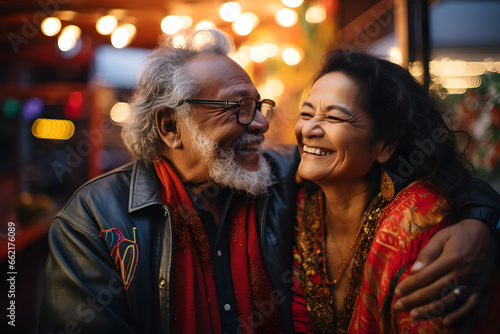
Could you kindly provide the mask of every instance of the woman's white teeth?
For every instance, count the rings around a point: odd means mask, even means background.
[[[305,152],[317,155],[322,156],[328,155],[334,153],[331,151],[318,148],[313,148],[306,145],[305,146],[304,144],[303,149]]]

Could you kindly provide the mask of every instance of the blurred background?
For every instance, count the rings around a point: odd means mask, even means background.
[[[263,98],[272,98],[279,104],[266,139],[268,145],[294,143],[293,128],[297,119],[300,100],[321,60],[323,53],[331,48],[346,47],[366,50],[408,68],[422,84],[439,96],[448,109],[450,123],[454,128],[468,131],[472,137],[467,149],[480,177],[500,191],[500,0],[472,0],[246,0],[230,2],[211,0],[24,0],[10,1],[0,0],[0,246],[0,257],[3,272],[8,272],[8,222],[15,224],[16,278],[16,327],[9,326],[2,313],[1,329],[25,333],[35,332],[43,271],[47,254],[47,232],[53,217],[80,185],[92,178],[131,160],[120,139],[120,125],[129,113],[127,102],[133,91],[140,62],[164,34],[174,35],[179,29],[213,27],[224,30],[234,38],[236,49],[233,58],[248,71]],[[3,279],[0,308],[5,311],[10,300],[7,294],[9,287]]]

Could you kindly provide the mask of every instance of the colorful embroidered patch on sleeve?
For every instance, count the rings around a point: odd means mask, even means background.
[[[134,241],[127,239],[123,236],[122,232],[115,228],[101,231],[99,236],[103,238],[107,245],[110,252],[110,256],[115,259],[116,268],[119,269],[122,277],[125,290],[128,289],[134,276],[137,265],[139,253],[138,247],[136,241],[136,235],[135,233],[136,227],[133,227]]]

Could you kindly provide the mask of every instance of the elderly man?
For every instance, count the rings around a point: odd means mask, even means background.
[[[145,59],[132,104],[133,113],[123,128],[123,140],[137,161],[90,181],[79,190],[57,216],[50,232],[50,248],[40,320],[40,332],[130,332],[153,333],[165,332],[186,333],[267,333],[292,332],[291,309],[291,288],[292,240],[296,188],[294,178],[298,157],[292,149],[260,151],[275,103],[261,98],[247,73],[226,55],[233,49],[230,40],[218,30],[207,30],[185,35],[184,41],[169,39]],[[472,229],[480,238],[485,229],[480,222]],[[486,205],[475,205],[493,214],[485,199]],[[410,297],[406,303],[416,303]]]

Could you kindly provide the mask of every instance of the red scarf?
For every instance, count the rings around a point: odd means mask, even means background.
[[[217,302],[216,291],[210,245],[201,219],[197,213],[187,192],[172,167],[164,159],[153,163],[162,185],[161,194],[163,203],[169,206],[172,215],[174,235],[174,250],[172,284],[172,320],[174,333],[221,333],[221,324]],[[232,208],[229,237],[232,280],[242,333],[282,333],[282,323],[271,285],[264,268],[261,257],[255,223],[255,201],[239,201]]]

